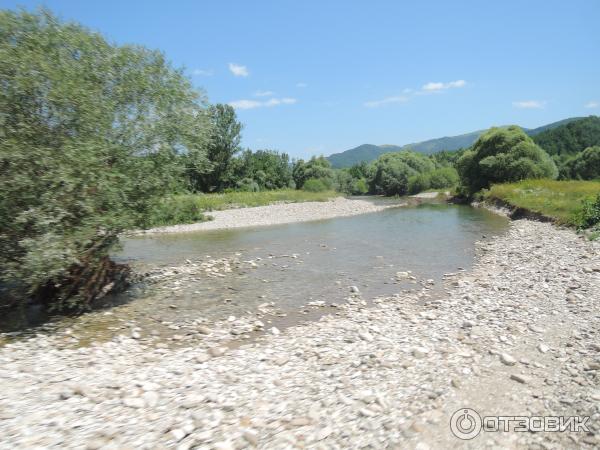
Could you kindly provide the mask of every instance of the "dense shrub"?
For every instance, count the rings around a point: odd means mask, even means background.
[[[552,129],[547,130],[540,133],[533,137],[533,140],[550,155],[573,155],[582,151],[586,148],[591,146],[600,145],[600,117],[596,116],[589,116],[589,117],[578,119]]]
[[[306,181],[310,179],[320,179],[325,181],[329,186],[333,186],[335,174],[328,160],[322,156],[318,157],[313,156],[309,161],[299,160],[295,162],[292,171],[292,175],[297,189],[301,189]]]
[[[430,173],[429,174],[429,184],[431,189],[437,189],[450,188],[454,187],[458,184],[459,180],[458,172],[452,167],[442,167],[444,168],[437,169]]]
[[[251,178],[245,178],[236,182],[236,190],[244,192],[258,192],[261,190],[259,185],[256,181]]]
[[[261,190],[270,189],[279,189],[296,187],[292,177],[292,169],[289,157],[286,153],[281,153],[271,150],[258,150],[254,152],[247,150],[232,161],[232,179],[234,186],[248,185],[247,180],[252,180],[255,185]]]
[[[595,199],[587,199],[582,202],[582,206],[580,210],[577,215],[577,219],[578,223],[581,228],[589,228],[600,224],[600,194],[598,194]]]
[[[600,146],[588,147],[582,152],[568,160],[561,168],[561,178],[566,179],[575,179],[590,180],[600,178]]]
[[[176,195],[174,196],[168,196],[158,201],[152,211],[151,222],[151,226],[158,226],[176,224],[199,222],[205,220],[202,209],[197,197],[193,195]]]
[[[419,174],[409,178],[408,183],[408,194],[416,194],[427,190],[431,187],[429,174]]]
[[[331,189],[331,185],[328,179],[322,179],[312,178],[305,181],[303,185],[302,189],[308,192],[323,192]]]
[[[367,180],[363,178],[354,181],[353,189],[351,193],[354,195],[363,195],[368,193],[369,188],[367,182]]]
[[[120,270],[108,260],[108,253],[123,230],[146,225],[152,221],[152,211],[158,199],[173,191],[177,181],[183,178],[177,151],[196,152],[201,160],[208,128],[203,100],[181,73],[170,66],[161,53],[136,46],[112,46],[97,34],[71,23],[62,23],[47,12],[35,13],[0,11],[0,260],[0,278],[4,281],[21,286],[24,291],[60,306],[71,306],[77,302],[85,303],[104,292],[111,275]]]
[[[433,171],[434,165],[432,161],[424,155],[408,151],[402,151],[400,152],[383,154],[374,162],[370,181],[370,192],[376,194],[381,194],[389,196],[394,195],[405,195],[409,189],[409,178],[413,177],[419,174]]]
[[[461,184],[461,192],[467,195],[471,195],[483,188],[488,188],[491,183],[497,183],[517,181],[530,178],[556,178],[558,174],[557,168],[551,158],[526,135],[519,126],[511,126],[506,128],[492,128],[479,138],[470,150],[466,151],[457,163],[457,167]]]

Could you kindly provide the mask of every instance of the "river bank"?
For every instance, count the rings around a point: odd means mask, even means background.
[[[516,221],[508,233],[480,245],[478,262],[473,271],[447,274],[443,294],[426,289],[377,300],[371,308],[357,291],[334,312],[315,322],[281,331],[272,328],[260,341],[229,350],[211,338],[211,330],[203,329],[208,341],[173,349],[150,345],[133,331],[110,342],[77,349],[60,348],[67,336],[40,336],[6,345],[0,351],[0,376],[3,388],[0,398],[0,448],[27,448],[42,446],[105,448],[226,448],[357,447],[447,448],[463,443],[472,447],[500,445],[516,448],[539,444],[569,447],[598,446],[600,346],[598,304],[600,297],[600,260],[598,243],[587,242],[570,231],[536,222]],[[471,441],[460,441],[451,434],[448,425],[452,412],[467,406],[484,415],[589,415],[590,433],[485,433]]]
[[[392,207],[403,206],[399,204],[393,205],[378,204],[374,202],[362,199],[350,199],[342,197],[338,197],[329,201],[292,203],[278,203],[265,206],[231,209],[207,212],[206,215],[210,217],[211,221],[189,224],[184,224],[153,228],[140,232],[145,234],[152,233],[176,233],[249,227],[282,224],[329,219],[337,217],[344,217],[380,211]]]

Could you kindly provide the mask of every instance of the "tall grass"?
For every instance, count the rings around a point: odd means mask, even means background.
[[[317,201],[326,201],[339,195],[336,191],[310,192],[299,190],[285,189],[259,192],[232,192],[213,194],[185,194],[173,196],[163,199],[156,207],[149,227],[199,222],[207,219],[203,212],[236,208],[262,206],[277,203],[287,203]]]
[[[600,192],[600,181],[577,181],[573,180],[567,181],[545,180],[526,180],[521,182],[493,185],[489,190],[482,192],[485,199],[497,199],[505,202],[513,206],[522,208],[554,218],[560,223],[573,226],[580,226],[583,202],[595,198]]]

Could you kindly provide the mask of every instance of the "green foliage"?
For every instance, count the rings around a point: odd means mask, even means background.
[[[158,226],[201,221],[206,219],[201,213],[217,210],[221,210],[233,208],[262,206],[282,202],[286,203],[316,201],[326,201],[337,196],[336,192],[332,191],[316,192],[316,193],[292,189],[283,189],[257,192],[247,192],[239,191],[204,194],[186,194],[169,196],[157,206],[163,211],[153,217],[152,226]]]
[[[234,159],[232,165],[232,181],[234,181],[237,187],[250,185],[255,186],[260,190],[269,189],[280,189],[284,188],[295,187],[292,176],[292,169],[289,157],[286,153],[280,153],[276,151],[268,150],[259,150],[255,152],[246,149],[239,157]]]
[[[532,139],[550,155],[573,155],[584,150],[585,148],[600,145],[600,117],[596,116],[590,116],[582,119],[575,120],[555,128],[544,131],[534,136]]]
[[[483,191],[484,199],[499,200],[508,204],[554,218],[560,223],[576,226],[581,226],[580,213],[582,203],[587,199],[596,197],[600,192],[600,182],[592,181],[560,181],[544,179],[537,180],[526,180],[519,182],[492,185],[490,189]]]
[[[429,183],[431,189],[436,189],[451,188],[457,186],[459,182],[459,178],[458,173],[454,167],[443,167],[433,171],[429,173]]]
[[[512,126],[505,128],[492,128],[481,136],[474,145],[472,149],[465,152],[457,162],[457,167],[461,182],[461,193],[470,196],[493,183],[516,181],[531,178],[556,178],[558,173],[555,165],[551,158],[539,147],[518,126]]]
[[[312,178],[305,181],[302,187],[303,190],[309,192],[324,192],[330,190],[331,186],[327,184],[326,179],[320,178]]]
[[[368,193],[369,189],[369,187],[366,178],[362,178],[355,181],[353,189],[351,193],[354,195],[364,195]]]
[[[560,169],[561,179],[579,179],[588,180],[600,178],[600,146],[588,147],[582,152],[577,154],[565,162]]]
[[[293,168],[292,173],[296,188],[300,189],[303,188],[305,182],[310,179],[321,179],[328,186],[333,186],[335,175],[330,163],[325,157],[321,156],[317,157],[313,156],[310,160],[306,162],[301,159],[295,162]]]
[[[349,169],[341,169],[336,171],[335,189],[339,192],[350,195],[365,195],[368,191],[368,187],[366,179],[361,177],[357,178],[353,176],[353,172]]]
[[[136,46],[112,46],[99,35],[73,23],[62,23],[46,11],[36,13],[0,11],[0,273],[3,280],[21,285],[31,294],[53,296],[59,306],[93,298],[105,284],[109,267],[107,254],[123,230],[148,224],[157,199],[176,189],[182,168],[177,155],[178,151],[201,153],[206,141],[207,124],[203,99],[180,72],[173,69],[161,53]]]
[[[581,228],[589,228],[600,225],[600,193],[594,198],[589,198],[582,201],[581,209],[576,216],[576,220],[578,224]]]
[[[447,167],[454,167],[459,158],[463,155],[466,150],[467,149],[462,148],[455,150],[451,151],[445,150],[441,151],[430,156],[436,167],[442,168]]]
[[[409,190],[409,178],[434,170],[434,163],[427,157],[420,154],[408,151],[383,154],[374,162],[369,183],[371,193],[387,195],[405,195]]]
[[[206,148],[206,160],[199,156],[197,152],[190,152],[187,171],[191,187],[193,191],[213,192],[222,190],[230,182],[233,157],[240,149],[240,144],[242,125],[237,119],[235,111],[230,105],[222,104],[216,104],[209,107],[207,112],[210,123],[210,135]]]
[[[422,174],[424,173],[410,177],[408,181],[408,194],[416,194],[420,192],[428,190],[431,186],[429,174]]]
[[[148,225],[153,227],[176,224],[180,224],[200,222],[206,220],[203,214],[200,205],[192,195],[174,195],[165,197],[159,200],[153,209],[149,224]]]

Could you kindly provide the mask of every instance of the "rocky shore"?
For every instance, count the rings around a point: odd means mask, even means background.
[[[390,205],[378,204],[362,199],[350,199],[338,197],[330,201],[318,202],[281,203],[258,207],[231,209],[220,211],[213,211],[206,214],[213,219],[209,221],[191,224],[185,224],[161,227],[146,230],[142,233],[174,233],[238,228],[282,224],[329,219],[337,217],[344,217],[380,211],[390,207],[396,207],[401,205]]]
[[[42,335],[8,344],[0,349],[0,448],[130,448],[227,449],[256,448],[418,448],[592,448],[600,446],[600,245],[546,223],[514,221],[507,234],[478,244],[479,259],[473,271],[446,274],[442,292],[428,289],[375,300],[369,308],[356,287],[349,287],[348,303],[318,321],[281,331],[272,328],[258,341],[231,349],[211,338],[212,329],[202,328],[207,338],[178,348],[166,348],[146,340],[135,330],[110,342],[74,349],[59,346],[66,336]],[[469,407],[483,416],[589,416],[587,432],[555,433],[482,432],[472,440],[459,440],[450,432],[449,419],[457,409]]]

